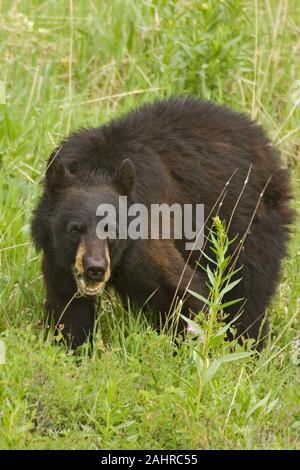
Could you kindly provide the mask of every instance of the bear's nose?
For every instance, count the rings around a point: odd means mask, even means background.
[[[87,278],[92,281],[99,281],[103,280],[105,272],[105,268],[102,262],[100,261],[90,260],[86,265],[85,273]]]

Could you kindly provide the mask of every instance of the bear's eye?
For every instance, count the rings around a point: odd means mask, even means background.
[[[73,236],[77,236],[83,233],[84,231],[84,227],[82,224],[76,223],[70,223],[67,228],[68,233]]]

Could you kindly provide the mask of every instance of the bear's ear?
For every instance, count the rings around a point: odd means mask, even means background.
[[[120,168],[118,169],[113,181],[121,190],[124,194],[129,196],[131,193],[133,189],[135,182],[135,176],[136,174],[134,165],[130,159],[125,159],[121,164]]]
[[[52,191],[57,192],[62,190],[73,182],[75,177],[70,172],[61,162],[53,161],[48,167],[46,171],[46,187]]]

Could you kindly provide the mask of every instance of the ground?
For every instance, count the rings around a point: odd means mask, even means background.
[[[100,319],[92,358],[85,347],[78,356],[67,351],[58,336],[56,346],[45,336],[42,325],[44,296],[39,257],[35,252],[29,237],[30,214],[40,192],[45,160],[61,137],[82,126],[98,125],[110,118],[155,97],[191,93],[246,112],[261,123],[282,153],[285,165],[290,169],[295,195],[294,207],[300,214],[300,195],[299,186],[300,100],[299,27],[300,6],[298,0],[232,1],[144,1],[130,0],[111,2],[81,1],[37,1],[2,1],[0,5],[0,52],[1,56],[0,117],[0,283],[0,448],[153,449],[197,448],[202,449],[295,449],[300,447],[300,401],[299,392],[300,336],[299,309],[300,287],[300,223],[296,221],[278,292],[270,309],[271,334],[266,348],[258,359],[246,356],[237,361],[223,363],[219,369],[205,384],[189,343],[175,354],[169,336],[157,334],[130,310],[124,310],[113,292],[108,292],[99,309]],[[224,347],[219,344],[208,351],[207,359],[210,363],[225,356]],[[3,345],[6,350],[6,364],[3,357]]]

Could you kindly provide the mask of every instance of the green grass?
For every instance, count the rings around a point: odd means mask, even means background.
[[[258,359],[252,357],[224,364],[203,387],[198,361],[189,342],[181,347],[176,355],[169,336],[155,333],[137,312],[125,311],[112,291],[107,294],[99,308],[99,323],[92,358],[84,346],[79,356],[72,355],[62,344],[54,345],[49,338],[45,342],[42,324],[43,294],[40,261],[31,244],[29,230],[31,212],[41,189],[39,185],[48,155],[60,138],[81,126],[94,126],[156,97],[192,93],[246,112],[261,123],[279,148],[292,175],[295,192],[294,208],[300,213],[300,173],[299,156],[300,134],[300,94],[299,29],[300,5],[298,0],[232,0],[199,2],[191,0],[57,1],[32,0],[15,2],[0,0],[0,79],[1,84],[0,112],[0,338],[6,345],[6,365],[0,365],[0,448],[83,449],[181,448],[218,449],[293,449],[300,448],[300,325],[299,321],[300,291],[300,225],[297,219],[277,295],[269,311],[271,331],[266,348]],[[218,342],[205,358],[212,362],[225,355],[224,344]],[[5,83],[6,103],[3,97]]]

